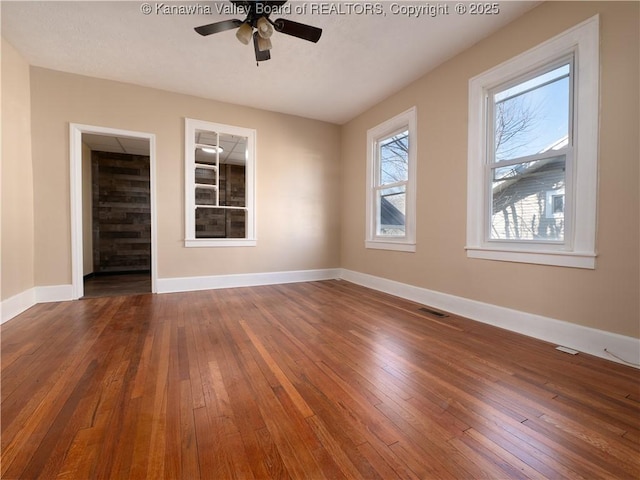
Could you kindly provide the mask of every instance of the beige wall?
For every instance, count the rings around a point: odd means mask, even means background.
[[[2,128],[1,193],[1,243],[2,247],[0,260],[1,278],[1,299],[4,300],[34,287],[34,262],[33,258],[34,246],[33,183],[31,145],[30,83],[29,65],[9,43],[2,39],[1,44],[1,76],[2,80],[1,93]]]
[[[339,266],[340,127],[326,123],[137,86],[31,67],[33,156],[35,195],[35,279],[37,286],[71,284],[69,169],[69,122],[156,134],[157,155],[158,274],[161,278],[333,268]],[[184,248],[184,117],[257,129],[257,246],[242,248]]]
[[[341,267],[437,291],[634,337],[640,336],[640,247],[639,146],[639,69],[638,30],[639,4],[635,2],[550,2],[541,5],[345,125],[342,132],[343,198],[342,236]],[[468,79],[518,54],[597,14],[601,14],[601,112],[597,249],[599,253],[596,270],[591,270],[469,259],[465,256],[466,223],[467,139]],[[418,107],[417,253],[391,252],[364,248],[365,210],[366,130],[412,106]]]

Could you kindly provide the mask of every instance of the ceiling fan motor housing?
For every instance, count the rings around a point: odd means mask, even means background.
[[[205,36],[237,28],[236,36],[240,42],[247,45],[253,37],[256,58],[258,62],[270,59],[270,50],[272,46],[270,38],[275,30],[279,32],[315,43],[319,40],[322,33],[322,29],[282,18],[273,21],[268,18],[273,13],[287,14],[291,11],[290,4],[285,5],[288,0],[268,0],[262,1],[230,0],[234,7],[248,13],[243,21],[236,19],[225,20],[207,25],[196,27],[195,31],[201,35]]]

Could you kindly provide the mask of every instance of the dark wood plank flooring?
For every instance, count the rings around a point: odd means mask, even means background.
[[[150,273],[127,273],[125,274],[112,274],[92,276],[84,280],[84,294],[83,298],[94,298],[106,296],[135,295],[149,293],[151,292],[151,277]]]
[[[640,475],[640,370],[582,354],[572,356],[555,350],[552,345],[455,316],[440,319],[419,310],[419,305],[338,280],[174,294],[109,297],[38,305],[1,326],[1,417],[2,479],[180,479],[275,478],[450,479],[518,479],[531,478],[638,479]]]

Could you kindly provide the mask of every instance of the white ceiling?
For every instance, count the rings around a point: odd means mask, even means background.
[[[218,9],[230,2],[149,1],[153,12],[147,16],[141,13],[142,1],[98,1],[42,2],[1,0],[2,34],[32,65],[79,74],[115,80],[342,124],[529,10],[540,2],[513,1],[499,2],[499,15],[459,15],[454,12],[455,2],[430,2],[432,6],[448,7],[449,13],[432,17],[424,15],[417,18],[391,12],[392,5],[409,6],[430,5],[426,2],[383,1],[383,15],[346,14],[348,6],[363,2],[321,2],[333,9],[333,13],[298,15],[294,10],[304,8],[310,12],[313,1],[291,3],[292,14],[273,14],[272,19],[283,17],[323,28],[323,36],[317,44],[276,32],[272,37],[272,59],[256,66],[252,45],[242,45],[235,37],[233,30],[203,37],[194,32],[194,27],[230,18],[245,18],[241,15],[217,14]],[[197,9],[209,8],[213,14],[173,15],[159,13],[163,5],[193,5]]]

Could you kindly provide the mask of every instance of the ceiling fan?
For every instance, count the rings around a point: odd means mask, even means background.
[[[230,19],[194,28],[196,32],[203,36],[238,28],[236,36],[240,42],[246,45],[253,39],[255,54],[257,62],[271,59],[270,52],[272,46],[270,38],[275,31],[316,43],[321,37],[322,29],[282,18],[272,21],[269,17],[272,12],[276,12],[288,0],[230,0],[237,8],[247,12],[246,20]]]

